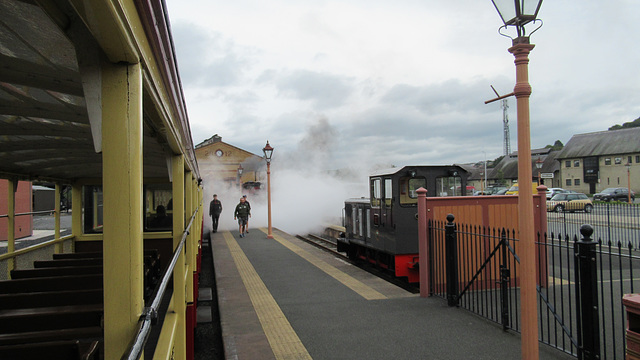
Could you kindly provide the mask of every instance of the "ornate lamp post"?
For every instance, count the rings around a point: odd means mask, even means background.
[[[263,150],[267,166],[267,184],[268,206],[268,233],[267,238],[273,239],[272,231],[271,204],[270,180],[270,163],[274,148],[270,146],[268,140]]]
[[[531,92],[531,87],[528,80],[528,56],[534,45],[530,44],[524,25],[538,21],[537,15],[543,0],[492,0],[493,4],[498,12],[504,24],[499,31],[508,27],[513,25],[517,31],[517,37],[512,39],[512,47],[507,50],[514,55],[516,68],[516,83],[513,93],[503,97],[514,95],[517,99],[518,157],[518,171],[519,193],[518,197],[519,229],[521,248],[521,296],[522,342],[521,353],[522,359],[539,359],[538,336],[535,249],[535,243],[532,180],[529,107],[529,99]]]
[[[629,162],[624,166],[626,166],[628,175],[628,203],[631,203],[631,188],[630,177],[630,173],[631,163]]]
[[[538,158],[535,163],[536,168],[538,172],[538,185],[541,185],[541,169],[543,166],[544,161],[542,160],[538,157]]]
[[[238,180],[238,186],[240,187],[242,182],[241,181],[241,177],[243,173],[243,168],[241,164],[240,164],[237,170]]]

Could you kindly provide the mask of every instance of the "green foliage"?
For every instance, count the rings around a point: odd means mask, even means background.
[[[626,122],[621,125],[617,124],[613,126],[612,126],[608,129],[609,131],[623,129],[629,128],[640,127],[640,117],[630,122]]]
[[[564,147],[563,143],[559,140],[556,140],[553,145],[546,145],[545,148],[549,148],[552,150],[557,151],[555,150],[560,150]]]

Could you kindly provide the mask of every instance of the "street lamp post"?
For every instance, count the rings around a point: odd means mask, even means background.
[[[241,177],[243,173],[243,168],[241,164],[240,164],[237,170],[238,178],[237,184],[239,188],[241,185]]]
[[[493,4],[498,12],[504,24],[500,29],[505,29],[509,26],[514,26],[517,31],[517,37],[512,39],[512,46],[508,51],[515,56],[516,74],[516,82],[513,93],[517,99],[518,157],[518,174],[519,190],[518,199],[519,229],[521,249],[521,284],[521,336],[522,340],[521,351],[522,359],[539,359],[536,284],[535,247],[531,157],[529,103],[531,88],[528,79],[528,55],[535,46],[529,43],[529,38],[526,34],[525,25],[538,20],[536,18],[543,0],[511,0],[492,0]]]
[[[631,191],[630,174],[631,162],[629,162],[624,166],[626,166],[628,175],[628,203],[631,203]]]
[[[273,152],[274,148],[270,146],[268,140],[263,150],[267,166],[267,184],[268,206],[268,234],[266,238],[273,239],[272,230],[271,204],[270,180],[270,167],[271,159]]]
[[[535,163],[536,168],[538,172],[538,185],[541,185],[541,169],[543,166],[544,161],[542,160],[538,157],[538,158]]]

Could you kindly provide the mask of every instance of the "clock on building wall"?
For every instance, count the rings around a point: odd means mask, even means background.
[[[222,157],[223,155],[223,151],[221,149],[217,149],[215,153],[217,157]]]

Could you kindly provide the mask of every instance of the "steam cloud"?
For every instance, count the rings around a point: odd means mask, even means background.
[[[350,162],[356,165],[347,169],[333,169],[332,164],[334,146],[339,139],[338,133],[331,125],[326,117],[319,117],[310,124],[305,135],[298,145],[295,151],[288,153],[279,152],[277,148],[274,152],[271,164],[272,226],[291,234],[319,233],[328,225],[341,225],[342,209],[347,198],[367,196],[369,168],[366,161],[361,160]],[[233,220],[233,212],[243,192],[237,187],[206,186],[205,191],[205,215],[208,215],[208,207],[213,195],[214,188],[223,204],[223,211],[220,218],[219,230],[238,230],[237,222]],[[267,198],[266,165],[262,163],[262,175],[263,189],[253,194],[247,194],[252,208],[249,226],[251,231],[258,231],[256,227],[267,227]],[[205,222],[206,231],[211,229],[211,217],[206,217]]]

